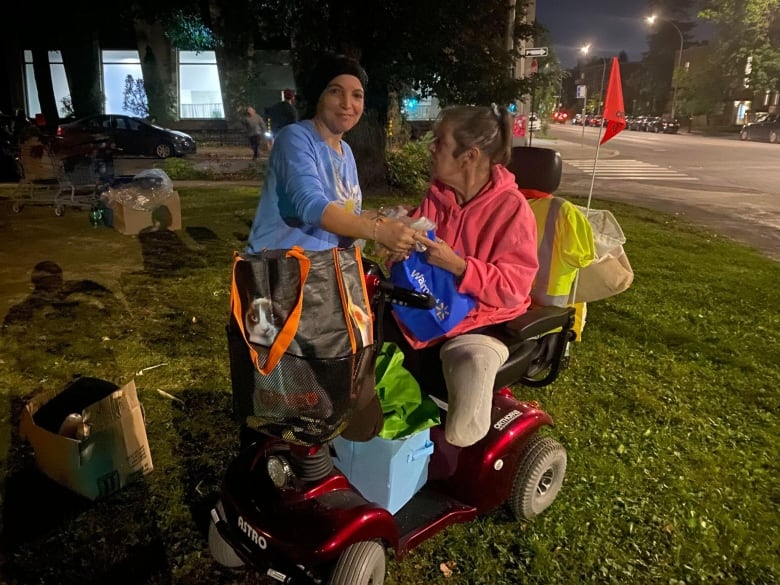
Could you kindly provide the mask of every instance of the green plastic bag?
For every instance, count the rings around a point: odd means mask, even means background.
[[[376,388],[384,414],[384,424],[379,436],[385,439],[399,439],[434,426],[440,423],[440,413],[439,408],[428,395],[423,396],[418,383],[411,373],[403,367],[403,353],[395,343],[384,343],[380,353],[377,357],[375,370]]]

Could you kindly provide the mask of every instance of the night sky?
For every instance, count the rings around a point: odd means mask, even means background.
[[[575,66],[580,47],[591,42],[590,55],[604,57],[617,56],[621,50],[626,51],[631,61],[639,61],[647,50],[646,39],[650,29],[643,19],[651,13],[648,0],[537,0],[536,20],[547,28],[557,55],[565,69]],[[697,26],[694,36],[701,36],[704,32],[703,27]],[[654,26],[664,26],[661,22]]]

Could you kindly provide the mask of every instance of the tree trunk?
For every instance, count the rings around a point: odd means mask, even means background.
[[[367,111],[363,115],[358,125],[349,132],[345,138],[353,151],[356,160],[361,188],[365,190],[386,186],[385,155],[385,132],[383,124],[379,122],[379,117],[376,111]]]
[[[0,66],[0,75],[3,81],[1,86],[3,93],[0,97],[0,110],[10,113],[14,113],[18,110],[26,111],[26,106],[24,98],[24,78],[22,73],[23,53],[17,35],[0,35],[0,49],[2,53],[2,66]]]
[[[159,23],[152,23],[136,20],[135,25],[136,42],[141,61],[142,71],[150,118],[162,123],[166,123],[178,118],[177,98],[172,89],[176,87],[176,66],[174,57],[175,53],[166,39],[162,27]]]
[[[229,127],[238,125],[240,112],[250,105],[254,104],[250,89],[256,82],[256,72],[254,54],[254,46],[251,36],[233,34],[231,36],[226,29],[225,18],[222,7],[217,0],[208,0],[210,26],[218,38],[231,39],[231,42],[217,48],[215,52],[218,66],[220,85],[226,120]],[[256,109],[263,111],[257,104]]]
[[[103,98],[100,86],[100,52],[97,36],[93,34],[88,41],[88,45],[80,47],[65,48],[61,50],[67,80],[70,90],[71,104],[75,117],[79,118],[102,113],[104,109]]]
[[[34,48],[32,50],[34,75],[36,83],[39,101],[43,115],[45,119],[47,127],[54,128],[58,125],[59,121],[58,109],[54,93],[48,54],[47,48]],[[31,116],[35,116],[36,112],[30,112]]]

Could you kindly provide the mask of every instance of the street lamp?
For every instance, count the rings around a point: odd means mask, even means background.
[[[672,77],[673,85],[673,95],[671,113],[672,122],[673,120],[674,122],[676,109],[677,83],[674,73],[680,70],[682,53],[684,49],[684,38],[683,34],[677,25],[669,19],[662,18],[659,19],[673,26],[680,38],[680,46],[677,58],[676,67]],[[651,25],[659,18],[655,15],[652,15],[645,18],[646,22]]]
[[[604,101],[604,86],[607,58],[605,57],[598,57],[602,62],[603,65],[601,85],[599,97],[600,98],[599,111],[603,113],[602,109],[602,105]],[[584,56],[587,56],[591,47],[591,43],[583,45],[580,49],[580,53]],[[584,138],[585,111],[587,98],[585,98],[583,105],[583,136]],[[603,116],[602,118],[602,127],[603,125]]]

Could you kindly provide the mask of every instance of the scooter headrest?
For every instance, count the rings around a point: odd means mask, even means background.
[[[516,183],[520,189],[532,189],[552,194],[556,191],[560,184],[562,171],[562,160],[559,152],[549,148],[517,146],[512,148],[510,163],[506,166],[515,176]]]

